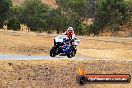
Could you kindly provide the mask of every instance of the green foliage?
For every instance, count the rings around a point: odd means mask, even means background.
[[[40,1],[42,0],[25,0],[24,4],[22,6],[23,8],[21,16],[20,21],[25,24],[29,27],[30,27],[32,31],[37,31],[38,30],[39,32],[39,29],[45,29],[47,24],[46,25],[46,20],[48,12],[48,6],[47,6]]]
[[[84,0],[71,0],[69,3],[72,11],[77,13],[78,15],[83,17],[85,12],[85,4]]]
[[[87,33],[87,31],[85,27],[87,26],[81,23],[80,22],[77,26],[76,31],[75,29],[76,33],[77,34],[82,35],[86,35]]]
[[[14,5],[16,6],[13,6],[10,10],[8,18],[15,17],[20,20],[21,20],[22,15],[23,7],[19,5]]]
[[[37,17],[32,17],[28,19],[28,25],[31,29],[33,31],[39,31],[43,29],[43,27],[44,29],[46,25],[46,21],[41,18]]]
[[[127,0],[126,3],[128,6],[128,20],[127,18],[128,22],[128,25],[132,26],[132,0]]]
[[[102,29],[102,32],[106,27],[107,29],[109,28],[114,35],[120,30],[119,27],[126,24],[129,20],[129,24],[131,24],[132,22],[132,1],[130,0],[85,0],[56,0],[58,7],[57,9],[52,9],[50,8],[39,0],[25,0],[23,4],[19,6],[13,6],[10,11],[9,17],[7,18],[11,18],[14,17],[19,20],[22,24],[26,24],[27,26],[31,28],[31,31],[46,31],[49,33],[55,30],[58,33],[62,32],[70,26],[72,26],[75,30],[76,34],[83,35],[88,33],[86,32],[93,33],[94,35],[98,35]],[[6,14],[9,10],[11,6],[9,3],[9,1],[11,0],[3,0],[1,1],[0,2],[0,7],[2,7],[2,9],[0,9],[0,24],[4,24],[3,23],[6,19],[6,15],[3,15],[3,13]],[[90,18],[94,19],[93,25],[89,26],[83,22]],[[5,4],[7,4],[8,2],[8,5]]]
[[[100,30],[101,30],[101,26],[102,24],[98,21],[95,22],[89,27],[88,31],[90,34],[94,34],[94,36],[99,34]]]
[[[91,26],[90,31],[94,32],[94,34],[101,32],[99,31],[101,30],[105,27],[107,26],[108,28],[109,26],[112,32],[113,33],[118,31],[119,30],[119,26],[122,25],[124,25],[126,23],[128,15],[128,7],[123,0],[102,0],[102,2],[98,4],[98,12],[95,19],[94,24]]]
[[[63,21],[64,23],[63,18],[61,15],[61,13],[59,9],[53,10],[55,9],[49,11],[48,21],[47,19],[47,21],[49,30],[50,29],[58,31],[56,32],[59,33],[62,28],[63,30],[63,23],[64,25]]]
[[[7,13],[9,12],[10,8],[12,5],[12,4],[11,0],[0,0],[0,28],[3,28],[3,24],[7,17]]]
[[[76,12],[78,15],[83,17],[85,12],[85,2],[84,1],[86,0],[56,0],[56,1],[58,5],[62,10],[63,11],[67,13],[65,14],[73,14],[71,13]]]
[[[7,23],[7,27],[10,31],[11,29],[14,30],[19,30],[20,28],[20,24],[19,20],[14,17],[10,19],[9,19]]]
[[[83,29],[81,28],[84,28],[80,25],[82,25],[82,19],[86,18],[85,17],[85,8],[86,4],[85,6],[85,0],[56,0],[57,3],[61,12],[60,15],[61,13],[61,18],[63,21],[62,22],[60,21],[62,24],[62,28],[66,28],[70,26],[74,27],[77,34],[82,34]]]
[[[47,21],[47,22],[49,25],[48,24],[49,29],[56,30],[58,34],[59,33],[63,31],[65,31],[65,29],[66,29],[70,26],[74,27],[76,32],[78,30],[81,28],[78,29],[78,25],[80,24],[79,19],[79,17],[77,13],[75,13],[75,12],[69,15],[63,15],[60,9],[61,8],[59,8],[55,10],[51,10],[49,13],[49,17]],[[78,31],[77,33],[79,33]]]

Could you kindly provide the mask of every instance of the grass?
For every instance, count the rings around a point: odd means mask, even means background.
[[[50,49],[53,45],[53,40],[55,36],[51,35],[43,34],[39,34],[31,32],[23,32],[5,31],[0,31],[0,44],[1,50],[0,48],[0,53],[7,54],[7,53],[12,54],[29,55],[49,55],[49,51]],[[78,37],[81,41],[80,45],[78,47],[77,55],[80,56],[85,56],[93,58],[97,58],[112,59],[132,59],[132,39],[130,38],[121,38],[103,37],[84,37],[78,36]]]
[[[44,55],[49,51],[49,47],[53,46],[49,44],[52,44],[53,41],[51,40],[53,39],[47,36],[46,37],[44,36],[38,36],[37,34],[31,33],[27,33],[11,32],[1,32],[0,39],[0,45],[1,49],[0,52],[3,53],[19,54],[32,55]]]
[[[99,37],[95,38],[91,38],[83,39],[82,38],[80,46],[77,48],[79,48],[78,53],[84,56],[86,56],[96,58],[112,59],[132,59],[132,39],[126,39],[128,38],[124,39],[118,38],[102,37],[97,38]]]

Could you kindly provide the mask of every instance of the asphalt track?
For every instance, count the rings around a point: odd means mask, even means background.
[[[30,56],[22,55],[18,55],[4,54],[0,54],[0,60],[28,60],[26,61],[31,60],[77,60],[81,61],[88,60],[99,60],[112,61],[110,60],[115,61],[132,61],[132,60],[128,59],[121,60],[121,59],[116,60],[112,59],[98,59],[87,57],[81,57],[77,56],[70,58],[69,58],[66,56],[58,56],[54,57],[46,56]]]
[[[67,58],[67,56],[58,56],[54,57],[46,56],[32,56],[20,55],[16,55],[4,54],[0,54],[0,60],[84,60],[87,58],[72,57],[74,58]]]

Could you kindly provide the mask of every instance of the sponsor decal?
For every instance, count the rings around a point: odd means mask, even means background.
[[[76,79],[77,83],[83,85],[81,84],[90,83],[130,83],[131,79],[131,76],[128,74],[86,74],[86,71],[80,66],[78,69],[79,74]]]

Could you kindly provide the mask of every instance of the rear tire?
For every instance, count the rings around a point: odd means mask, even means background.
[[[56,55],[55,48],[53,47],[50,51],[50,55],[51,57],[55,57]]]

